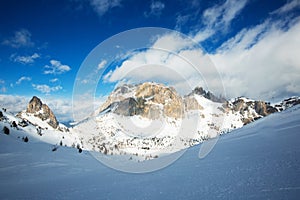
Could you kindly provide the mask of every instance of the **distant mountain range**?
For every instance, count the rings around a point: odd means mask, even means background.
[[[162,84],[146,82],[141,84],[133,85],[126,84],[116,88],[109,96],[102,106],[94,113],[81,122],[76,123],[73,127],[69,128],[58,122],[54,114],[48,106],[35,96],[30,101],[26,110],[22,111],[14,116],[3,110],[4,118],[1,120],[11,124],[12,121],[27,122],[28,124],[19,125],[19,128],[35,137],[52,144],[75,147],[90,151],[96,151],[111,155],[127,155],[130,159],[137,160],[143,160],[152,159],[167,153],[171,153],[184,149],[233,130],[276,112],[280,112],[295,105],[300,104],[300,97],[293,97],[283,100],[280,104],[272,105],[268,102],[252,100],[245,97],[239,97],[229,101],[221,97],[217,97],[213,93],[206,91],[201,87],[197,87],[187,95],[183,96],[179,95],[174,88],[166,86]]]

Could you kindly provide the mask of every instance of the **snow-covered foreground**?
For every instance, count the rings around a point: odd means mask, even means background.
[[[26,143],[15,136],[23,132],[14,132],[6,136],[1,130],[0,139],[0,199],[152,199],[255,199],[298,199],[300,192],[300,106],[296,106],[283,112],[274,114],[243,127],[221,137],[212,151],[203,159],[198,158],[200,144],[189,149],[173,164],[161,170],[144,174],[132,174],[116,171],[105,166],[97,161],[88,152],[78,153],[77,149],[61,147],[56,151],[52,153],[52,146],[34,139]]]

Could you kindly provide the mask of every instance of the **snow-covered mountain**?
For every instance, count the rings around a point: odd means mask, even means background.
[[[45,104],[37,97],[33,97],[28,104],[27,109],[19,113],[16,117],[4,112],[4,116],[8,116],[6,122],[11,124],[14,121],[19,124],[19,129],[26,132],[33,137],[54,145],[64,145],[90,151],[100,152],[110,155],[126,155],[131,159],[139,161],[151,159],[182,150],[241,127],[261,118],[273,113],[282,111],[292,106],[299,104],[300,101],[298,97],[289,98],[280,103],[275,105],[262,101],[256,101],[244,97],[240,97],[227,101],[222,97],[218,97],[200,87],[195,88],[190,94],[181,97],[174,88],[166,86],[162,84],[147,82],[135,85],[123,85],[115,89],[109,96],[104,104],[90,116],[84,120],[69,128],[58,122],[54,114],[49,107]]]
[[[195,88],[191,93],[183,97],[178,94],[174,88],[160,84],[147,82],[142,84],[132,85],[127,84],[116,88],[109,96],[107,100],[99,109],[92,118],[83,121],[73,128],[73,130],[83,142],[83,147],[88,150],[97,151],[111,155],[131,155],[135,159],[152,159],[166,153],[170,153],[178,151],[200,143],[208,139],[216,137],[219,135],[241,127],[265,116],[282,110],[263,101],[257,101],[241,97],[228,101],[221,97],[217,97],[210,92],[200,87]]]
[[[56,118],[55,114],[52,111],[48,106],[48,105],[42,103],[42,102],[38,97],[34,96],[32,96],[34,97],[30,100],[26,110],[22,111],[17,114],[18,117],[23,119],[31,123],[36,126],[38,126],[42,129],[54,129],[52,130],[58,129],[62,131],[67,131],[66,127],[60,125]]]
[[[30,139],[38,140],[57,146],[65,146],[74,147],[81,146],[81,142],[78,138],[76,134],[70,131],[70,129],[63,124],[59,123],[56,119],[56,117],[52,111],[47,105],[42,103],[42,102],[38,97],[34,96],[29,102],[27,106],[27,109],[20,112],[15,116],[4,108],[2,110],[0,114],[0,121],[2,121],[6,127],[9,127],[22,134]]]

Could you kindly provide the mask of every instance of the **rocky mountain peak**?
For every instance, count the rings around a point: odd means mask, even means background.
[[[52,111],[47,105],[42,103],[42,102],[38,97],[34,96],[33,97],[29,102],[26,112],[29,113],[34,114],[34,116],[38,117],[44,121],[47,120],[47,123],[54,128],[57,128],[59,123],[58,122],[56,118],[56,117]]]
[[[297,106],[296,105],[300,104],[300,97],[293,96],[295,97],[292,97],[285,99],[281,102],[280,103],[275,105],[275,107],[278,111],[282,111],[293,106]]]
[[[270,105],[270,103],[262,101],[252,100],[248,99],[244,97],[238,97],[232,101],[227,103],[227,107],[228,106],[236,112],[240,113],[243,117],[243,119],[242,119],[244,124],[247,124],[259,118],[264,117],[268,115],[278,111],[277,109]]]
[[[166,86],[162,84],[146,82],[147,83],[138,84],[133,86],[131,85],[120,86],[113,91],[108,98],[101,108],[102,111],[108,109],[117,114],[128,116],[139,115],[152,119],[156,119],[161,116],[165,116],[175,118],[181,118],[183,114],[183,110],[182,108],[183,104],[181,96],[176,92],[174,88]]]
[[[38,97],[34,96],[33,97],[30,101],[27,107],[27,108],[26,112],[29,113],[34,113],[40,111],[42,108],[42,102]]]
[[[227,102],[225,101],[227,100],[223,97],[218,97],[214,95],[214,94],[209,91],[204,90],[202,87],[196,87],[192,92],[192,94],[195,94],[200,95],[214,102],[221,103]]]
[[[165,85],[147,82],[147,83],[140,84],[137,88],[135,95],[138,100],[143,102],[143,111],[147,115],[149,115],[151,110],[156,113],[156,112],[161,111],[164,116],[175,118],[181,118],[183,114],[183,102],[181,96],[176,92],[174,88],[165,86]],[[162,108],[161,110],[159,105],[161,104]]]

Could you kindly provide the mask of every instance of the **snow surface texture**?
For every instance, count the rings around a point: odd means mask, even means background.
[[[6,135],[1,132],[0,137],[0,199],[131,199],[173,199],[279,199],[298,199],[300,195],[300,106],[296,106],[282,112],[274,114],[245,126],[221,137],[212,151],[203,159],[198,158],[200,145],[189,148],[176,162],[166,168],[152,173],[138,174],[132,174],[116,171],[103,165],[96,160],[86,151],[80,154],[74,148],[60,147],[52,153],[53,146],[28,135],[29,139],[27,144],[17,137],[24,137],[28,132],[10,128],[10,134]],[[6,123],[0,122],[1,131]]]

